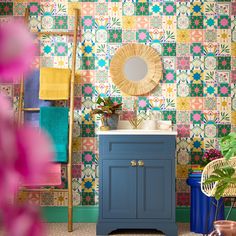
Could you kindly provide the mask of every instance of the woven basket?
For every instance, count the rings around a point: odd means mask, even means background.
[[[229,160],[228,161],[223,158],[217,159],[209,163],[204,167],[201,178],[201,191],[206,195],[210,197],[214,197],[216,189],[217,182],[209,184],[203,184],[206,179],[208,179],[215,169],[224,167],[229,166],[233,167],[236,171],[236,156],[234,157],[233,157]],[[230,184],[225,190],[222,197],[235,197],[236,195],[236,184]],[[235,173],[233,177],[236,177],[236,173]]]

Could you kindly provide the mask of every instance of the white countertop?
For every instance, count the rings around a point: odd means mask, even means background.
[[[98,131],[97,132],[98,135],[177,135],[177,131],[167,130],[153,130],[135,129],[116,129],[118,130],[101,131],[100,130]]]

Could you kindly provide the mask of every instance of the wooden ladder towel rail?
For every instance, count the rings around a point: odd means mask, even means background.
[[[73,203],[72,180],[72,151],[73,153],[72,146],[73,133],[74,115],[74,88],[76,69],[76,56],[78,37],[78,30],[80,10],[78,9],[74,9],[75,13],[74,26],[74,32],[36,32],[39,38],[41,35],[64,36],[73,36],[73,43],[72,62],[70,86],[70,101],[69,124],[69,128],[68,161],[67,165],[68,185],[68,232],[73,232]],[[39,108],[23,108],[24,92],[24,82],[23,75],[20,84],[20,94],[19,98],[18,117],[18,123],[21,124],[23,123],[22,115],[24,111],[39,111]],[[66,189],[62,190],[54,189],[29,189],[26,191],[49,191],[53,192],[62,191],[67,191]],[[26,8],[25,15],[25,21],[28,25],[29,14],[29,10],[30,9]],[[24,191],[27,189],[22,190]]]

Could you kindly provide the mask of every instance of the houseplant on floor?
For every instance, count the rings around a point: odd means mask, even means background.
[[[106,131],[107,130],[112,129],[116,129],[118,124],[119,114],[118,110],[119,111],[121,109],[122,103],[117,103],[112,101],[111,97],[103,98],[100,96],[99,96],[96,102],[97,106],[97,108],[93,109],[90,113],[91,115],[100,114],[101,116],[101,120],[102,126],[101,124],[100,130]]]
[[[213,223],[215,219],[216,207],[213,207],[217,201],[215,199],[205,195],[201,190],[201,184],[200,186],[201,181],[202,171],[207,164],[214,160],[218,158],[222,158],[223,156],[219,150],[215,149],[209,149],[204,151],[205,152],[199,165],[193,165],[191,171],[187,180],[187,184],[191,187],[191,197],[190,220],[190,231],[197,233],[206,234],[211,232],[213,228]],[[223,201],[222,198],[220,202],[221,206],[217,215],[217,219],[224,219],[224,208]]]
[[[236,133],[231,133],[226,136],[220,139],[220,148],[224,158],[214,161],[210,163],[205,167],[207,171],[211,174],[205,178],[204,175],[204,169],[203,171],[202,190],[218,199],[222,197],[236,197],[236,137]],[[226,221],[215,221],[214,224],[216,230],[211,234],[213,235],[236,236],[236,222],[230,221],[224,220]]]

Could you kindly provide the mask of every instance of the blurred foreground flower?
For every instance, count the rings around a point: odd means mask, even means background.
[[[10,19],[9,22],[0,22],[0,77],[0,81],[8,82],[19,78],[20,75],[28,71],[33,60],[36,50],[33,37],[31,33],[28,30],[26,26],[22,21]]]
[[[10,109],[10,105],[8,101],[4,96],[0,94],[0,163],[1,161],[0,170],[0,208],[2,211],[3,219],[5,230],[9,236],[33,236],[44,235],[38,232],[43,228],[39,225],[37,225],[39,221],[39,214],[33,212],[37,210],[33,210],[27,206],[16,205],[13,201],[18,189],[21,184],[29,184],[34,183],[37,179],[41,179],[46,173],[48,164],[53,160],[53,149],[49,138],[42,132],[30,126],[17,126],[12,118],[12,112]],[[22,231],[17,232],[17,228]]]
[[[9,205],[4,209],[5,213],[4,221],[5,227],[5,233],[10,236],[44,236],[45,234],[45,230],[44,226],[40,217],[39,210],[36,206],[28,205],[24,204],[26,205],[21,205],[13,206]]]

